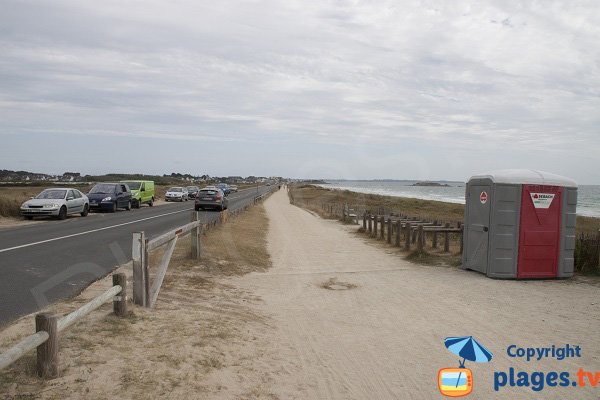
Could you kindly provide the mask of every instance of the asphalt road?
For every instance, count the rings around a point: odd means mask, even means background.
[[[131,260],[132,233],[142,231],[150,238],[190,222],[190,213],[193,209],[193,201],[178,203],[168,203],[164,205],[111,213],[92,213],[87,217],[74,216],[62,221],[54,220],[13,228],[0,229],[0,327],[22,316],[39,310],[56,301],[74,296],[91,283],[111,272],[114,268]],[[266,192],[272,188],[264,186],[240,191],[229,196],[229,210],[233,211],[252,202],[255,196]],[[200,211],[201,221],[208,222],[218,218],[218,211]]]

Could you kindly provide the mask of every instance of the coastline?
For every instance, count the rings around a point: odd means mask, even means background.
[[[332,180],[322,184],[318,184],[321,188],[346,190],[358,193],[371,194],[375,194],[385,196],[400,197],[436,201],[459,204],[465,204],[464,192],[466,183],[457,181],[426,181],[429,185],[417,185],[424,181],[412,180],[350,180],[346,181],[342,180]],[[578,202],[577,215],[583,217],[600,218],[600,185],[579,185],[578,194]]]
[[[451,222],[462,222],[464,213],[464,200],[462,203],[402,196],[386,195],[375,193],[367,193],[359,191],[355,188],[342,188],[332,187],[328,184],[300,184],[299,187],[313,187],[314,191],[307,191],[304,195],[307,200],[315,202],[334,202],[350,204],[350,208],[356,207],[360,210],[371,208],[382,207],[404,212],[412,216]],[[577,235],[597,235],[600,229],[600,218],[577,214]]]

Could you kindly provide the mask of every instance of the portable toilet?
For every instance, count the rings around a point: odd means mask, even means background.
[[[466,198],[464,232],[463,268],[479,271],[492,278],[515,278],[519,279],[569,277],[573,276],[574,266],[577,192],[577,183],[571,179],[540,171],[510,169],[472,176],[466,186]]]

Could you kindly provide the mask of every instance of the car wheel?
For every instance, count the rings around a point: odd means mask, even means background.
[[[152,198],[148,204],[151,208],[152,207],[154,202],[154,198]]]
[[[110,211],[110,212],[115,213],[117,210],[117,205],[116,201],[112,203],[112,207]]]
[[[62,220],[66,219],[67,215],[67,210],[65,206],[64,206],[59,210],[58,219],[61,220]]]
[[[138,209],[141,208],[141,199],[136,199],[133,204],[134,207]]]
[[[132,207],[132,202],[130,201],[128,201],[126,208],[127,211],[131,211]]]
[[[27,220],[32,220],[33,218],[33,216],[25,216],[23,217]]]
[[[195,207],[195,211],[199,211],[200,209],[200,207]]]
[[[86,217],[88,215],[89,211],[89,207],[86,203],[84,206],[83,212],[81,214],[82,217]]]

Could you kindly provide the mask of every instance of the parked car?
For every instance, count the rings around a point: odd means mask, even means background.
[[[216,187],[222,190],[225,195],[231,194],[230,193],[231,191],[229,185],[225,183],[220,183],[216,185]]]
[[[187,187],[188,193],[188,195],[190,199],[193,198],[195,198],[200,189],[196,186],[189,186]]]
[[[132,206],[132,197],[130,189],[127,183],[98,183],[89,191],[88,195],[90,207],[91,210],[104,210],[114,212],[119,208],[123,208],[130,211]]]
[[[71,214],[79,214],[84,217],[88,215],[89,209],[89,201],[88,197],[77,189],[59,188],[49,188],[44,190],[35,197],[23,203],[20,209],[21,215],[25,218],[31,220],[35,216],[53,216],[62,220]]]
[[[126,180],[121,183],[126,183],[129,187],[131,191],[132,199],[132,206],[136,208],[140,208],[142,204],[148,204],[151,208],[155,200],[155,188],[154,181]]]
[[[224,192],[220,189],[215,187],[207,187],[200,190],[195,200],[195,210],[197,211],[208,208],[215,209],[222,211],[228,208],[229,201],[227,197]]]
[[[188,192],[186,187],[172,187],[166,192],[165,197],[165,201],[188,201],[189,197]]]
[[[238,192],[238,186],[236,185],[230,185],[230,191],[233,192]]]

